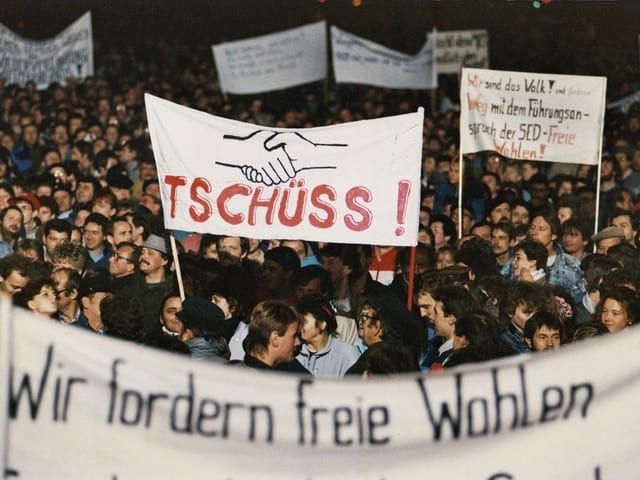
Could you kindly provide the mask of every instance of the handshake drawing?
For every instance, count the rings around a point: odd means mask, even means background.
[[[215,162],[219,165],[239,169],[247,180],[254,183],[261,183],[267,186],[276,185],[287,182],[295,177],[299,171],[314,169],[335,169],[336,165],[320,164],[318,156],[314,154],[317,148],[324,147],[347,147],[347,144],[330,144],[316,143],[297,132],[279,132],[259,129],[244,137],[232,135],[223,135],[224,140],[250,142],[256,145],[256,153],[248,163],[246,159],[238,159],[238,163]]]

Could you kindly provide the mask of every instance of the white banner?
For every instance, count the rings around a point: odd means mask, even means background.
[[[10,403],[2,413],[9,425],[1,457],[5,462],[5,478],[86,480],[91,479],[274,479],[283,480],[376,479],[401,480],[445,475],[453,480],[637,480],[640,464],[637,448],[640,432],[635,423],[635,411],[640,392],[640,330],[635,328],[548,353],[521,356],[427,377],[412,375],[364,380],[358,378],[330,381],[197,361],[105,337],[35,317],[17,309],[0,323],[12,323],[12,359],[0,365],[1,393]]]
[[[15,83],[23,86],[29,81],[34,80],[38,89],[46,89],[50,83],[57,82],[64,85],[67,78],[72,77],[82,80],[86,77],[94,74],[91,13],[89,11],[57,36],[43,41],[34,41],[23,38],[0,23],[0,77],[5,78],[7,84]]]
[[[528,160],[596,165],[599,161],[604,120],[606,77],[575,76],[475,69],[463,68],[461,86],[460,150],[466,153],[488,150],[494,150],[509,158]]]
[[[411,56],[388,48],[344,31],[331,25],[331,35],[333,66],[336,83],[353,83],[400,89],[428,89],[437,88],[437,71],[434,60],[434,48],[432,42],[427,41],[417,55]]]
[[[171,229],[243,236],[253,238],[292,238],[319,241],[407,246],[416,244],[420,193],[420,167],[423,119],[422,109],[415,113],[332,126],[304,129],[283,129],[263,127],[213,116],[172,103],[147,94],[145,100],[152,143],[160,181],[165,225]]]
[[[461,30],[457,31],[436,31],[436,61],[438,74],[459,74],[462,67],[479,68],[489,68],[489,35],[487,30]],[[433,33],[429,33],[429,38],[433,36]]]
[[[235,94],[251,94],[277,90],[325,79],[327,74],[327,43],[325,22],[318,22],[309,25],[259,37],[220,44],[212,47],[215,62],[220,82],[220,87],[223,92]]]

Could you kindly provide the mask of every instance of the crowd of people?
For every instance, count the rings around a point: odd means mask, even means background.
[[[432,372],[471,362],[560,348],[564,344],[627,329],[639,319],[640,254],[637,249],[640,182],[640,108],[608,113],[604,136],[600,183],[595,166],[512,160],[490,151],[461,156],[458,149],[459,109],[443,90],[433,99],[423,93],[352,86],[327,90],[317,84],[259,96],[226,98],[219,90],[213,66],[194,51],[128,62],[126,57],[104,55],[103,67],[92,77],[37,91],[34,82],[24,86],[0,84],[0,293],[11,296],[14,304],[54,322],[210,361],[335,378],[353,374],[364,376],[413,371]],[[178,265],[174,261],[169,233],[163,225],[159,183],[145,117],[143,95],[145,91],[208,113],[267,126],[294,128],[333,124],[415,111],[420,104],[428,106],[424,124],[419,238],[416,248],[312,242],[295,239],[260,239],[175,231]],[[457,192],[462,179],[463,197],[460,209]]]

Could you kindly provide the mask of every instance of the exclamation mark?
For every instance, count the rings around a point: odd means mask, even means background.
[[[396,236],[400,236],[404,234],[405,231],[403,226],[405,219],[406,209],[410,192],[411,182],[407,180],[402,180],[398,182],[397,216],[397,222],[399,225],[395,231]]]
[[[546,149],[546,144],[541,144],[539,145],[540,155],[541,157],[545,155],[544,154]]]

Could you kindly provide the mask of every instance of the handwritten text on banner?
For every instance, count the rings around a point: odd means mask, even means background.
[[[600,141],[603,127],[606,84],[606,77],[574,76],[474,69],[465,68],[462,72],[461,85],[461,152],[472,152],[494,150],[509,158],[552,162],[575,163],[595,165],[599,160]]]

